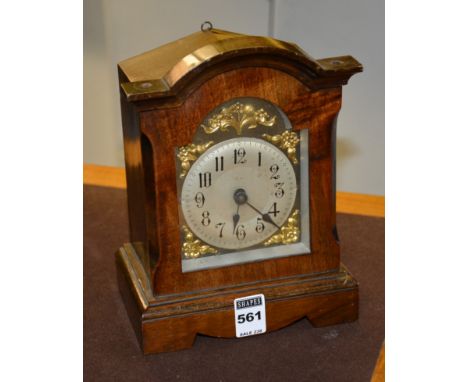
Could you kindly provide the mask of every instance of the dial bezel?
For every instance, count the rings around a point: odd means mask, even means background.
[[[238,189],[246,190],[249,199],[247,203],[253,203],[264,212],[273,203],[278,204],[279,214],[274,221],[275,225],[283,226],[294,210],[298,208],[299,183],[298,179],[299,175],[298,166],[294,166],[283,151],[267,141],[257,138],[243,136],[220,142],[206,150],[193,164],[188,172],[182,185],[180,200],[183,219],[192,233],[205,243],[217,249],[221,253],[244,250],[262,245],[279,230],[274,225],[264,221],[262,232],[257,234],[250,232],[255,229],[254,215],[259,215],[248,205],[238,206],[242,218],[239,223],[248,233],[240,241],[228,233],[232,215],[236,212],[236,204],[234,198],[234,192]],[[223,154],[223,172],[209,168],[210,179],[213,184],[208,187],[199,188],[199,180],[196,174],[200,171],[208,170],[205,166],[202,170],[202,165],[208,166],[214,162],[214,156]],[[274,186],[275,179],[271,180],[269,166],[274,164],[268,161],[272,156],[279,165],[277,176],[282,176],[282,186],[286,191],[280,200],[273,195],[265,196]],[[259,150],[263,154],[263,163],[259,166],[256,158],[252,158],[247,155],[245,164],[232,164],[231,159],[227,153],[244,147],[247,152],[251,154],[253,150]],[[262,179],[266,186],[271,188],[262,192],[253,184],[251,176],[256,173],[258,177],[257,183]],[[215,220],[227,222],[223,235],[220,237],[214,228]],[[196,203],[191,197],[199,192],[207,199],[196,208]],[[221,179],[236,177],[244,179],[235,185],[229,184],[230,180],[219,183]],[[203,227],[197,216],[203,213],[208,213],[206,219],[201,219],[211,222]],[[227,211],[216,211],[227,208],[232,212],[229,217],[219,218],[220,213],[225,215]],[[218,204],[217,208],[208,206],[213,203]],[[245,215],[252,218],[246,220]]]
[[[272,103],[259,98],[243,97],[230,100],[220,105],[207,115],[196,131],[191,147],[193,155],[190,160],[190,155],[182,158],[180,154],[180,148],[176,148],[177,186],[179,213],[182,272],[188,272],[289,256],[311,253],[309,232],[309,207],[308,192],[309,184],[308,161],[308,130],[304,130],[298,133],[293,132],[289,120],[281,109]],[[285,220],[284,227],[289,223],[294,222],[299,233],[297,242],[285,244],[285,240],[281,237],[272,244],[265,246],[265,242],[273,236],[281,236],[279,230],[263,242],[241,250],[217,248],[202,241],[188,228],[181,206],[181,192],[185,177],[193,164],[208,150],[215,145],[239,137],[249,137],[264,140],[267,145],[270,138],[277,138],[282,134],[288,134],[299,136],[296,152],[291,157],[291,151],[284,146],[279,149],[287,155],[295,172],[297,184],[296,198],[289,218]],[[223,130],[218,129],[207,134],[206,127],[215,115],[217,123],[220,114],[225,113],[234,107],[237,102],[262,112],[262,118],[257,124],[249,122],[249,128],[240,129],[228,128]],[[196,249],[196,256],[192,258],[186,256],[186,247]],[[278,148],[278,139],[273,141]],[[273,119],[275,124],[270,124]],[[295,220],[293,215],[296,211]]]

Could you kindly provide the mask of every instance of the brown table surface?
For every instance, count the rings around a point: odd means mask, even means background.
[[[125,189],[93,186],[84,186],[84,380],[89,381],[312,381],[370,381],[384,336],[384,218],[338,214],[338,226],[342,247],[342,259],[360,283],[360,319],[354,323],[324,328],[314,328],[307,320],[303,319],[279,331],[241,339],[221,339],[199,336],[191,349],[174,353],[143,356],[128,318],[117,288],[114,253],[122,243],[128,241],[128,225]]]

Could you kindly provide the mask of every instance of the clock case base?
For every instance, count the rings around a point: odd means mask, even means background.
[[[196,291],[174,295],[153,296],[150,282],[132,244],[124,244],[116,254],[116,260],[119,288],[129,317],[145,354],[176,351],[192,347],[197,334],[226,338],[235,337],[235,330],[233,301],[237,298],[260,293],[265,294],[266,306],[267,332],[282,328],[306,316],[313,326],[320,327],[355,321],[358,317],[358,283],[342,264],[338,270],[324,273],[304,275],[220,288],[215,290]]]

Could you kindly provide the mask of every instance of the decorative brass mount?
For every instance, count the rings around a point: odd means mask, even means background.
[[[197,258],[204,255],[211,254],[215,254],[219,252],[216,249],[209,246],[209,245],[202,243],[198,238],[197,240],[195,236],[186,226],[182,226],[184,233],[184,242],[182,248],[183,253],[186,258]]]
[[[267,134],[263,134],[262,137],[267,141],[272,143],[281,149],[286,152],[289,158],[293,164],[298,164],[298,160],[296,154],[296,147],[300,140],[297,133],[289,130],[287,130],[280,134],[272,136]]]
[[[267,246],[278,244],[284,244],[282,245],[296,243],[299,239],[300,234],[299,221],[298,216],[299,218],[299,211],[297,208],[290,216],[287,220],[287,222],[283,225],[278,233],[272,236],[264,242],[264,245]]]
[[[198,157],[202,154],[215,142],[212,141],[206,142],[208,143],[198,145],[192,144],[194,143],[184,146],[183,146],[178,149],[177,156],[181,162],[181,171],[180,178],[185,177],[191,166],[191,162],[195,161]]]
[[[244,104],[237,102],[230,106],[222,109],[220,112],[209,119],[207,125],[202,125],[202,126],[206,134],[211,134],[219,130],[227,132],[228,128],[232,128],[236,131],[237,135],[241,135],[243,129],[253,129],[260,125],[269,127],[273,126],[276,120],[276,116],[270,116],[263,108],[257,109],[251,104]]]

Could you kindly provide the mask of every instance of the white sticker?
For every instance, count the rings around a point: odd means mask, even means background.
[[[235,324],[236,328],[236,336],[237,338],[260,334],[266,332],[265,298],[263,294],[259,294],[235,299],[234,302]]]

